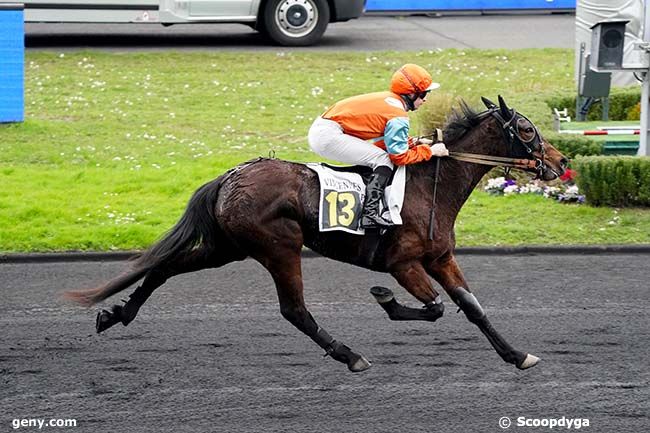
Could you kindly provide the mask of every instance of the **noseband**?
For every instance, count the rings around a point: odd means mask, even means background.
[[[545,150],[541,136],[536,126],[526,117],[518,113],[513,109],[510,110],[511,115],[510,119],[506,121],[497,107],[494,107],[477,115],[479,121],[488,116],[494,117],[501,127],[505,140],[508,145],[508,152],[512,157],[502,157],[470,153],[449,151],[449,156],[457,160],[485,165],[500,166],[523,169],[533,169],[537,172],[536,177],[541,178],[543,174],[547,169],[545,162]],[[520,130],[520,123],[526,121],[532,125],[534,132],[533,136],[527,140],[522,137]],[[537,152],[540,156],[535,156],[533,152]]]

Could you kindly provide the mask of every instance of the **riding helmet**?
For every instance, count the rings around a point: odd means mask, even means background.
[[[418,94],[427,92],[436,89],[441,86],[437,83],[434,83],[430,74],[423,68],[414,64],[405,64],[392,75],[390,86],[391,92],[401,95],[412,94]]]

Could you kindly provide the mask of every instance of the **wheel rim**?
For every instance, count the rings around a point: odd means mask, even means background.
[[[318,10],[313,0],[285,0],[277,5],[274,16],[277,27],[285,36],[292,38],[299,38],[307,35],[314,30],[318,21]]]

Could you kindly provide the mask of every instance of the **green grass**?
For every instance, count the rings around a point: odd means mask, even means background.
[[[497,197],[476,190],[462,210],[457,221],[456,230],[460,245],[466,246],[483,245],[537,245],[560,244],[619,244],[650,243],[650,212],[646,209],[628,209],[598,208],[582,205],[557,203],[541,196],[528,194]]]
[[[391,73],[404,62],[416,62],[432,71],[445,92],[461,96],[478,107],[480,94],[496,100],[497,93],[545,130],[551,127],[551,115],[543,101],[548,93],[573,92],[573,53],[569,50],[438,50],[422,52],[348,53],[178,53],[170,52],[129,54],[88,52],[58,54],[33,52],[26,53],[25,123],[0,126],[0,252],[32,251],[95,250],[145,248],[177,221],[194,189],[240,162],[274,152],[277,157],[297,161],[318,160],[307,147],[306,134],[312,120],[330,104],[348,95],[385,89]],[[458,245],[597,243],[649,242],[650,212],[643,210],[621,210],[619,223],[609,226],[613,210],[561,205],[541,198],[496,198],[477,192],[462,212],[458,227]],[[420,122],[413,117],[415,133]]]

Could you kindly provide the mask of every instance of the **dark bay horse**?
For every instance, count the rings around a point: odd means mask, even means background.
[[[526,117],[507,107],[500,96],[498,106],[483,98],[487,110],[478,114],[464,104],[450,116],[444,131],[444,138],[453,158],[442,158],[409,166],[402,216],[403,224],[390,229],[374,243],[370,261],[367,237],[341,232],[318,232],[319,185],[316,173],[302,164],[273,159],[259,159],[242,164],[203,186],[194,193],[183,216],[165,237],[135,260],[128,271],[95,289],[67,292],[66,296],[82,305],[91,306],[144,279],[124,305],[116,305],[99,313],[96,322],[97,332],[102,332],[117,323],[128,325],[154,290],[172,276],[207,268],[214,268],[250,257],[256,260],[270,272],[276,287],[282,316],[309,337],[335,359],[346,364],[351,371],[363,371],[371,366],[366,359],[332,337],[318,325],[305,306],[301,268],[301,252],[303,245],[327,257],[377,271],[390,273],[407,291],[425,305],[420,309],[403,306],[397,302],[389,289],[374,286],[370,291],[392,320],[419,320],[434,321],[443,315],[444,306],[430,278],[437,281],[470,321],[478,326],[503,360],[524,370],[539,362],[535,356],[515,350],[492,327],[479,303],[472,294],[454,255],[455,244],[454,225],[458,213],[479,181],[491,168],[485,161],[497,164],[514,161],[543,180],[552,180],[564,172],[568,160],[541,136],[537,129]],[[436,164],[439,168],[433,239],[428,237]]]

